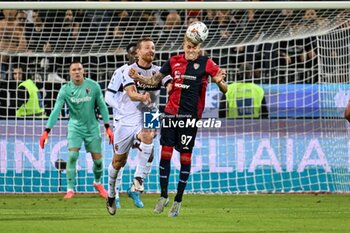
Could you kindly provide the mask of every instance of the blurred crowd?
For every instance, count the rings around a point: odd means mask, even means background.
[[[321,28],[329,24],[327,17],[311,9],[296,13],[291,10],[270,11],[266,10],[217,10],[157,11],[105,10],[66,10],[0,10],[0,80],[13,81],[15,77],[14,67],[20,68],[25,80],[29,78],[37,82],[63,83],[68,79],[68,65],[73,58],[80,57],[88,72],[87,76],[100,82],[103,89],[114,70],[125,63],[125,46],[143,36],[150,36],[154,39],[158,52],[158,61],[160,66],[170,55],[181,50],[182,37],[188,25],[193,22],[199,20],[204,22],[210,30],[210,35],[205,44],[204,52],[211,56],[215,62],[229,71],[228,81],[233,82],[239,74],[239,64],[250,63],[253,67],[251,81],[258,84],[295,83],[306,83],[310,84],[319,82],[317,47],[317,38],[312,36],[297,39],[262,42],[270,35],[280,34],[284,39],[283,34],[305,30],[307,32],[306,24]],[[349,13],[345,11],[331,17],[339,19],[338,25],[342,27],[348,27],[344,20]],[[1,86],[2,89],[9,88],[7,84]],[[262,21],[271,25],[262,25]],[[260,28],[265,28],[262,34]]]
[[[245,62],[253,63],[255,71],[254,78],[264,83],[280,83],[299,82],[314,83],[318,81],[317,74],[312,74],[312,80],[308,77],[288,77],[288,73],[282,78],[279,77],[284,67],[306,70],[317,67],[317,43],[315,37],[309,37],[301,39],[283,40],[276,42],[258,42],[267,39],[271,35],[278,38],[278,34],[286,34],[297,31],[308,30],[304,25],[309,24],[317,28],[328,24],[328,19],[311,9],[296,13],[290,10],[275,11],[263,10],[208,10],[166,11],[96,10],[66,10],[1,10],[0,15],[0,80],[12,80],[11,67],[14,63],[26,66],[26,70],[30,70],[32,77],[46,81],[64,82],[66,66],[74,55],[84,56],[83,60],[91,64],[91,69],[96,69],[102,64],[106,70],[114,69],[124,61],[122,55],[127,44],[143,36],[151,36],[154,40],[158,51],[162,51],[158,60],[165,61],[171,52],[180,50],[183,33],[189,24],[198,20],[203,21],[210,30],[210,36],[204,45],[209,48],[220,48],[204,51],[222,66],[226,66],[227,70],[235,70],[241,64]],[[110,57],[101,58],[102,54],[110,54]],[[92,75],[94,79],[99,79],[101,75]]]

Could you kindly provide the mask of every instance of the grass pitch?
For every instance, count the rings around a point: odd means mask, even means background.
[[[62,195],[8,195],[0,194],[0,232],[9,233],[31,232],[40,233],[67,233],[72,232],[76,233],[85,232],[97,233],[120,232],[177,232],[181,233],[192,232],[273,232],[350,232],[350,195],[308,195],[296,194],[278,195],[185,195],[179,217],[171,218],[167,216],[172,200],[163,214],[157,215],[152,212],[159,195],[143,194],[143,200],[146,208],[138,209],[133,206],[132,200],[124,194],[121,195],[122,209],[117,210],[116,215],[110,217],[105,208],[105,200],[96,195],[76,195],[72,200],[65,200]]]

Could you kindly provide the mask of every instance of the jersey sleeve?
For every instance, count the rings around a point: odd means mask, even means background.
[[[55,124],[56,123],[61,112],[61,110],[65,102],[66,95],[65,86],[62,86],[59,92],[55,103],[54,108],[50,115],[48,120],[47,125],[46,127],[51,129]]]
[[[103,96],[102,91],[98,83],[97,82],[95,87],[96,89],[96,100],[97,106],[98,106],[103,119],[104,123],[109,123],[109,115],[107,107]]]
[[[159,71],[161,73],[164,75],[171,75],[171,70],[172,70],[171,68],[170,59],[166,61],[166,64],[165,62]]]
[[[107,92],[112,92],[114,94],[118,92],[122,87],[122,81],[123,69],[124,71],[123,67],[121,67],[114,72],[110,82],[107,88]]]
[[[209,75],[213,77],[216,76],[216,75],[220,69],[220,68],[213,60],[209,58],[206,65],[206,73],[210,74]]]
[[[126,87],[130,85],[135,85],[135,83],[134,79],[132,79],[129,75],[130,66],[126,67],[124,71],[122,77],[122,82],[124,90],[125,88]]]
[[[114,73],[109,84],[105,93],[105,102],[110,106],[114,108],[118,108],[118,104],[115,101],[114,96],[118,91],[122,91],[122,77],[123,73],[121,69],[119,67]]]
[[[118,105],[114,98],[114,94],[112,92],[106,91],[105,96],[105,101],[109,106],[117,109],[118,107]]]
[[[118,89],[117,85],[118,87],[118,80],[119,74],[118,76],[119,72],[117,71],[115,71],[107,88],[107,91],[110,92],[114,93],[114,94],[118,91],[117,87]]]
[[[166,76],[162,79],[160,85],[159,83],[159,88],[160,88],[162,84],[165,88],[166,87],[168,83],[172,81],[172,77],[169,75]],[[161,67],[159,66],[155,66],[158,68],[158,72],[162,73],[160,71]]]
[[[168,75],[162,79],[162,84],[165,88],[166,87],[168,83],[172,81],[172,77],[169,75]]]

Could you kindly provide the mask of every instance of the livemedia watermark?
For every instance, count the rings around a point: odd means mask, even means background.
[[[184,128],[195,128],[193,127],[202,128],[220,128],[222,124],[221,120],[215,118],[197,119],[194,118],[190,116],[184,115],[165,115],[158,112],[145,112],[144,115],[144,128],[157,129],[161,127],[166,128],[177,128],[175,127]]]

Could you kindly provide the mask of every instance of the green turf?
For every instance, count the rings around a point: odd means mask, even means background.
[[[76,233],[85,232],[95,233],[100,232],[160,232],[164,233],[171,232],[283,232],[350,232],[350,195],[344,195],[251,195],[185,195],[180,214],[176,219],[167,217],[168,208],[161,215],[155,215],[152,211],[158,196],[146,194],[142,196],[146,208],[138,209],[134,207],[131,200],[124,195],[121,196],[122,209],[118,210],[116,216],[110,216],[105,209],[105,200],[95,195],[81,195],[77,194],[74,199],[64,200],[61,195],[0,195],[0,232],[13,233],[25,232],[46,233],[60,232],[65,233],[72,232]]]

